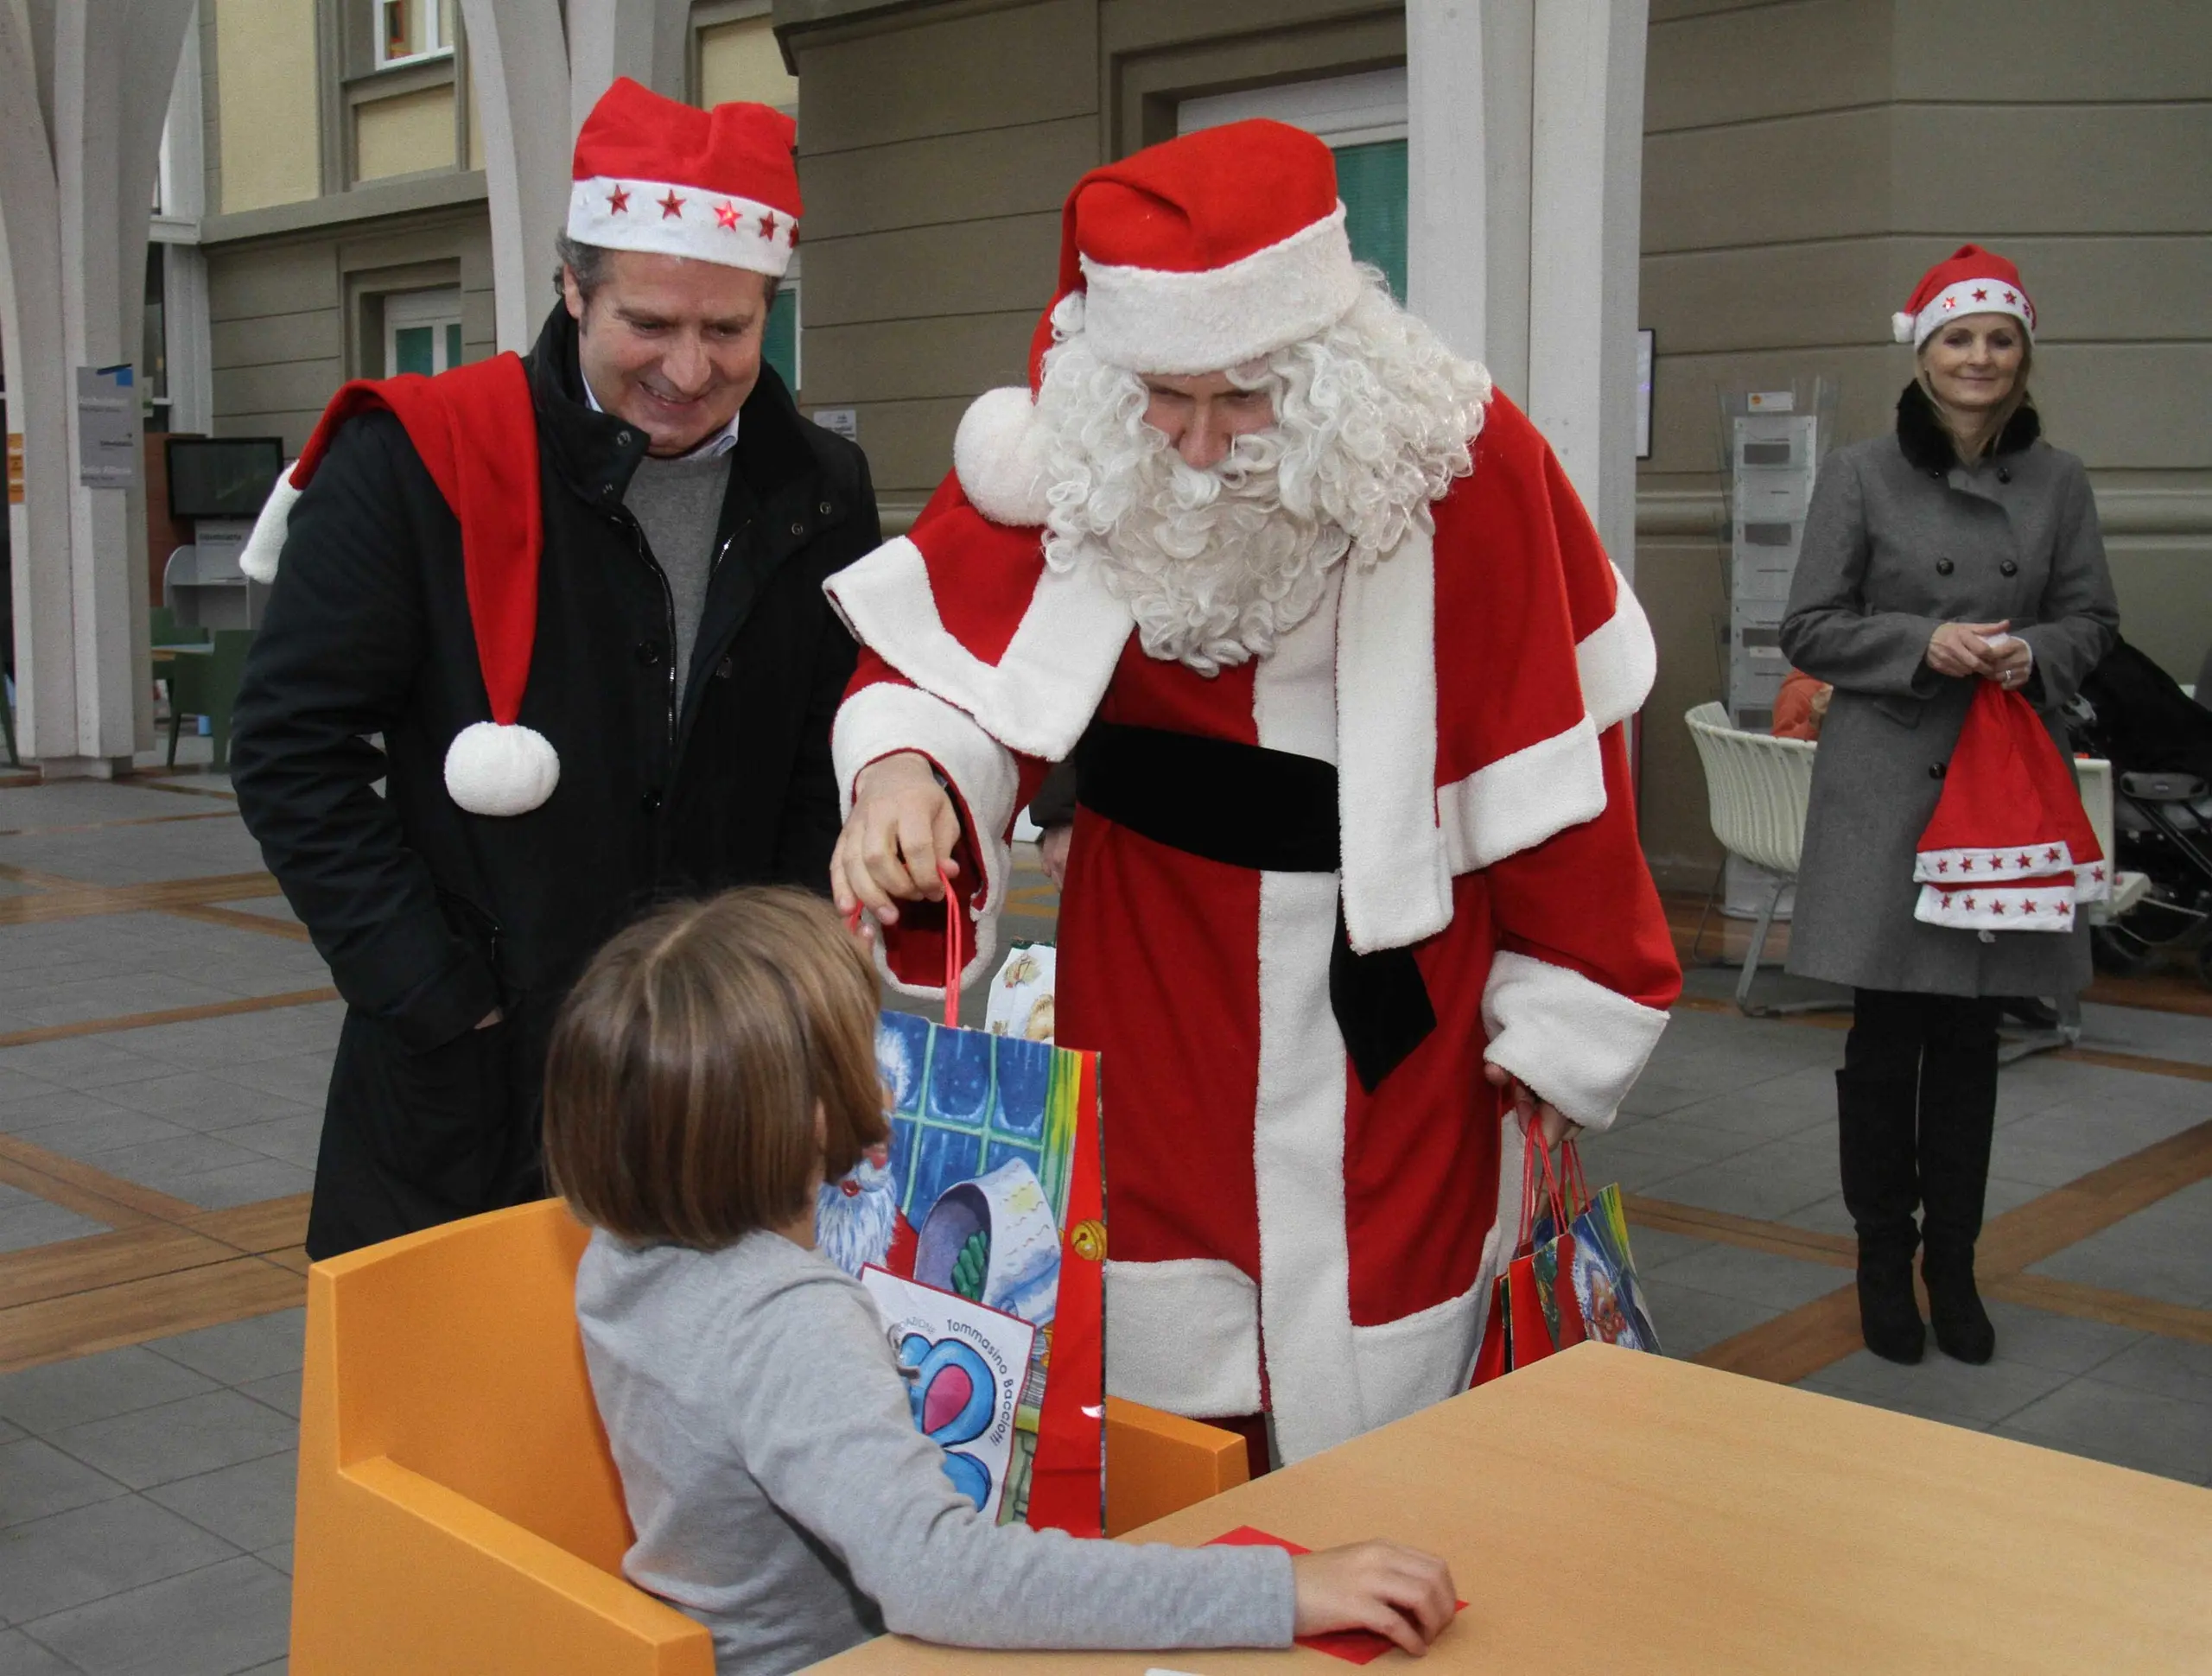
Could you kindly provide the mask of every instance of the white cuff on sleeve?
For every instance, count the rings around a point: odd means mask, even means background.
[[[1611,1124],[1620,1102],[1635,1082],[1667,1025],[1668,1014],[1616,993],[1570,969],[1516,953],[1501,951],[1493,961],[1482,1005],[1490,1038],[1485,1058],[1503,1067],[1570,1119],[1589,1128],[1604,1129]]]

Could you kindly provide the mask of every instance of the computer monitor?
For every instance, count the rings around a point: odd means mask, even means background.
[[[170,436],[166,442],[169,513],[176,519],[257,518],[285,463],[283,439],[275,437],[219,438]]]

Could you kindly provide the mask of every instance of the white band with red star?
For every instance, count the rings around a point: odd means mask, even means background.
[[[2004,314],[2020,320],[2032,340],[2035,321],[2034,308],[2024,289],[2016,284],[1986,278],[1959,281],[1943,289],[1915,314],[1896,315],[1897,341],[1910,341],[1916,347],[1948,321],[1976,314]]]
[[[1915,856],[1914,881],[1948,886],[2052,877],[2074,872],[2077,864],[2067,842],[2060,841],[1999,848],[1967,848],[1919,851]]]
[[[1981,930],[2069,931],[2075,924],[2075,885],[2070,878],[1993,887],[1942,888],[1933,885],[1923,886],[1914,914],[1918,921],[1948,928]]]
[[[752,199],[664,182],[595,177],[574,181],[566,230],[572,240],[601,247],[677,256],[741,268],[780,278],[787,271],[798,232],[795,217]]]

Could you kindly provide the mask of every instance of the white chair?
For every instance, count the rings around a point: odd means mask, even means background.
[[[1783,891],[1794,885],[1801,855],[1815,749],[1812,743],[1733,728],[1721,704],[1707,702],[1685,715],[1707,778],[1712,830],[1727,851],[1777,875],[1777,882],[1762,909],[1745,958],[1735,994],[1736,1004],[1747,1016],[1764,1017],[1827,1009],[1843,1003],[1820,1001],[1755,1006],[1750,998],[1769,930]]]

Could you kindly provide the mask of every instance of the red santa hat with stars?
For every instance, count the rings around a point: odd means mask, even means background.
[[[1969,243],[1924,273],[1904,309],[1892,315],[1893,334],[1897,342],[1910,344],[1916,349],[1948,320],[1977,314],[2004,314],[2019,320],[2032,341],[2036,318],[2034,308],[2012,262]]]
[[[1982,931],[2069,931],[2074,926],[2075,904],[2109,897],[2109,867],[2087,816],[2071,772],[2040,718],[2024,697],[1986,680],[1979,683],[1948,768],[1938,807],[1917,843],[1913,879],[1922,885],[1915,917],[1926,924]]]
[[[571,239],[601,247],[688,257],[783,276],[796,247],[802,205],[792,155],[796,130],[792,117],[764,105],[730,102],[705,111],[657,94],[627,78],[618,78],[594,106],[576,138],[567,232]]]
[[[1045,440],[1033,411],[1045,357],[1057,342],[1079,333],[1101,361],[1141,373],[1198,375],[1235,368],[1324,331],[1351,310],[1364,283],[1351,252],[1332,150],[1312,133],[1269,119],[1250,119],[1208,129],[1148,149],[1084,175],[1065,202],[1058,295],[1033,336],[1029,386],[988,390],[964,415],[956,441],[955,467],[967,498],[988,517],[1002,524],[1038,524],[1045,511],[1038,481]]]

